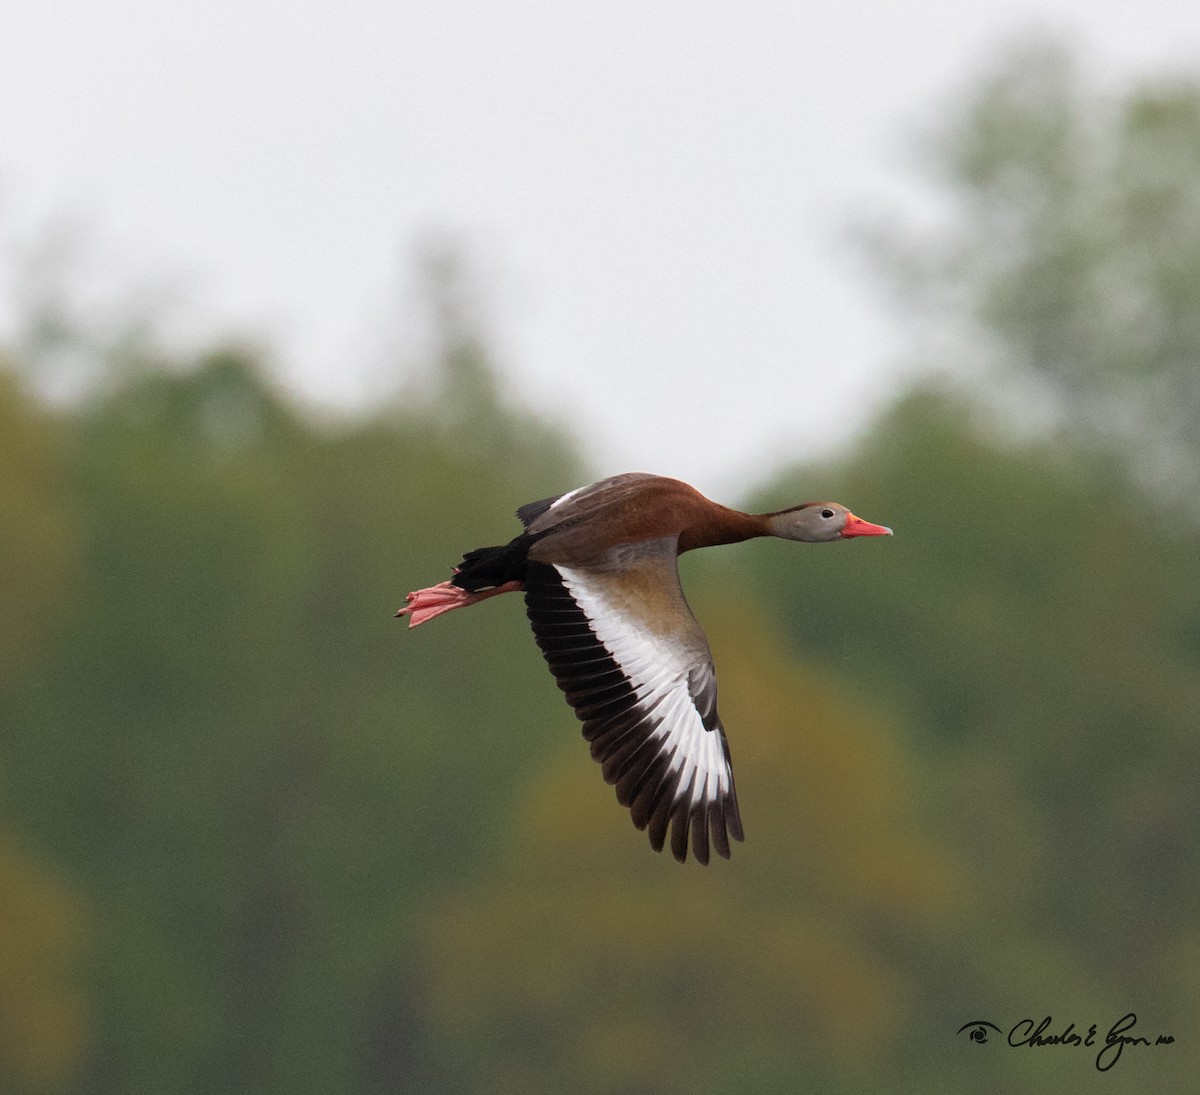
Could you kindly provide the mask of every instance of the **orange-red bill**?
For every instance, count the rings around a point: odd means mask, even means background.
[[[840,534],[842,538],[861,536],[874,536],[893,535],[892,529],[888,527],[869,523],[851,513],[847,515],[845,524]]]

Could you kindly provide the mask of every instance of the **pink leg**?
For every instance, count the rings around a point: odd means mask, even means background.
[[[409,628],[415,627],[451,610],[472,605],[495,595],[523,589],[522,583],[515,581],[508,582],[496,587],[473,593],[446,582],[407,594],[406,605],[397,612],[397,616],[409,616]]]

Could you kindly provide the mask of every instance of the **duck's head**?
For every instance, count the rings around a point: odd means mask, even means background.
[[[772,535],[786,539],[807,542],[822,542],[862,536],[876,536],[893,535],[890,528],[868,522],[856,516],[845,507],[837,503],[819,501],[806,503],[768,515],[768,524]]]

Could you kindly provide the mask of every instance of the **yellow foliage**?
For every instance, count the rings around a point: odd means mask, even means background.
[[[933,933],[952,904],[957,875],[951,861],[919,828],[910,766],[889,732],[817,676],[785,656],[770,635],[746,623],[746,611],[715,602],[698,613],[713,641],[721,688],[720,708],[730,736],[747,843],[733,846],[733,859],[705,868],[654,854],[602,782],[581,741],[577,754],[543,773],[528,790],[510,857],[496,882],[444,905],[429,928],[433,1004],[447,1037],[474,1043],[514,1086],[602,1077],[598,1090],[695,1091],[696,1077],[680,1064],[719,1067],[722,1050],[765,1039],[798,1062],[827,1057],[850,1071],[904,1021],[904,977],[877,941],[878,929],[909,936]],[[576,733],[564,708],[563,732]]]
[[[722,715],[729,733],[748,840],[763,846],[752,862],[773,871],[775,862],[786,862],[812,885],[815,877],[838,904],[915,922],[938,916],[951,902],[955,875],[944,856],[915,826],[915,804],[920,798],[914,773],[891,728],[857,706],[814,671],[796,663],[774,637],[762,629],[745,627],[745,611],[727,601],[706,605],[703,614],[719,672]]]
[[[68,1076],[83,1049],[87,1031],[85,1003],[79,989],[72,983],[71,968],[81,939],[81,912],[71,896],[43,875],[8,839],[0,835],[0,1075],[34,1087],[48,1086]]]

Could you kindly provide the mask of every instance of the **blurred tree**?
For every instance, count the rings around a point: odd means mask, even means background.
[[[1194,640],[1200,615],[1200,541],[1193,527],[1122,480],[1097,482],[1060,446],[1003,441],[977,407],[931,390],[908,396],[841,467],[794,469],[754,503],[764,509],[814,492],[839,498],[896,529],[896,539],[864,565],[853,546],[810,552],[803,560],[765,544],[746,571],[796,649],[823,662],[873,702],[896,713],[923,753],[938,792],[933,800],[955,851],[981,872],[967,914],[946,934],[939,957],[943,975],[958,970],[955,994],[968,987],[1023,1013],[1040,1000],[1062,1000],[1115,1017],[1144,1000],[1166,1024],[1184,1027],[1200,1018],[1197,994],[1180,961],[1200,949],[1200,889],[1189,863],[1200,829],[1193,774],[1200,762],[1194,712],[1200,707],[1200,664]],[[1195,1057],[1157,1061],[1154,1075],[1165,1081],[1195,1064]],[[1048,1074],[1021,1084],[1027,1090],[1068,1090],[1062,1078]]]
[[[524,410],[521,401],[512,397],[495,368],[477,274],[462,242],[449,235],[433,234],[422,239],[416,249],[412,340],[423,347],[424,367],[417,367],[402,398],[402,406],[440,430],[444,439],[469,456],[513,468],[545,466],[565,470],[561,429]],[[583,470],[577,458],[571,462],[577,479]],[[544,481],[536,490],[547,493]]]
[[[1200,85],[1193,79],[1152,79],[1123,94],[1102,93],[1087,83],[1066,47],[1037,41],[1014,49],[956,108],[925,149],[949,215],[939,226],[873,231],[906,307],[920,307],[933,329],[951,343],[937,352],[956,366],[983,361],[1004,391],[1015,392],[1022,415],[1044,425],[1049,420],[1086,434],[1092,457],[1115,456],[1150,483],[1193,509],[1200,480],[1200,213]]]
[[[1200,159],[1200,84],[1152,80],[1123,95],[1099,94],[1083,80],[1068,50],[1042,42],[1014,50],[952,110],[926,149],[949,215],[929,225],[875,228],[873,241],[904,309],[922,320],[924,363],[975,385],[969,397],[936,384],[909,394],[838,465],[787,472],[757,501],[763,509],[814,493],[837,497],[897,530],[895,542],[866,568],[846,565],[846,552],[814,553],[801,570],[776,550],[750,569],[795,649],[825,661],[873,701],[898,714],[936,774],[936,805],[955,849],[981,871],[968,911],[946,934],[937,964],[957,999],[969,985],[985,1011],[1124,1014],[1186,1030],[1200,1022],[1200,997],[1190,972],[1200,949],[1200,892],[1188,851],[1200,840],[1200,813],[1192,774],[1200,764],[1194,713],[1200,705],[1200,544],[1195,522],[1200,474]],[[1134,1086],[1184,1087],[1200,1059],[1188,1051],[1158,1057]],[[1020,1072],[1020,1090],[1083,1090],[1090,1079],[1044,1067]]]
[[[980,842],[974,854],[1006,862],[1005,891],[1022,896],[1023,915],[1058,934],[1048,951],[1113,987],[1118,998],[1152,997],[1177,1014],[1198,1016],[1197,992],[1179,976],[1181,957],[1197,953],[1200,894],[1186,851],[1200,839],[1200,811],[1189,774],[1200,760],[1194,713],[1200,703],[1200,551],[1195,524],[1200,508],[1200,87],[1194,79],[1154,79],[1119,94],[1095,90],[1064,47],[1037,43],[1013,50],[939,129],[929,156],[953,214],[941,225],[882,235],[895,283],[919,287],[930,327],[953,336],[934,362],[986,363],[1008,444],[966,408],[932,395],[910,399],[846,471],[846,483],[900,529],[896,547],[872,579],[876,638],[839,651],[906,702],[916,724],[954,746],[951,786],[969,786],[965,832]],[[808,644],[822,642],[792,599],[792,629]],[[1013,436],[1054,437],[1054,446],[1015,446]],[[841,584],[836,618],[861,595]],[[1018,797],[1015,809],[987,794],[990,786]]]
[[[432,896],[483,871],[504,841],[504,824],[532,756],[553,752],[554,723],[537,715],[540,703],[559,712],[553,688],[541,700],[521,683],[543,673],[535,648],[505,643],[505,614],[483,610],[468,630],[432,629],[415,640],[391,616],[408,589],[447,573],[458,553],[515,524],[513,505],[575,482],[578,467],[567,445],[545,428],[526,446],[522,429],[494,425],[508,410],[480,404],[471,419],[445,424],[412,407],[337,426],[316,426],[271,390],[255,360],[231,350],[188,368],[142,362],[62,421],[68,479],[62,491],[79,547],[79,581],[39,689],[29,690],[3,747],[13,817],[86,888],[97,918],[92,983],[98,1026],[81,1082],[85,1092],[322,1092],[400,1089],[421,1053],[421,1006],[413,988],[415,915]],[[479,436],[508,436],[504,455],[475,445]],[[498,705],[495,698],[528,693],[533,700]]]

